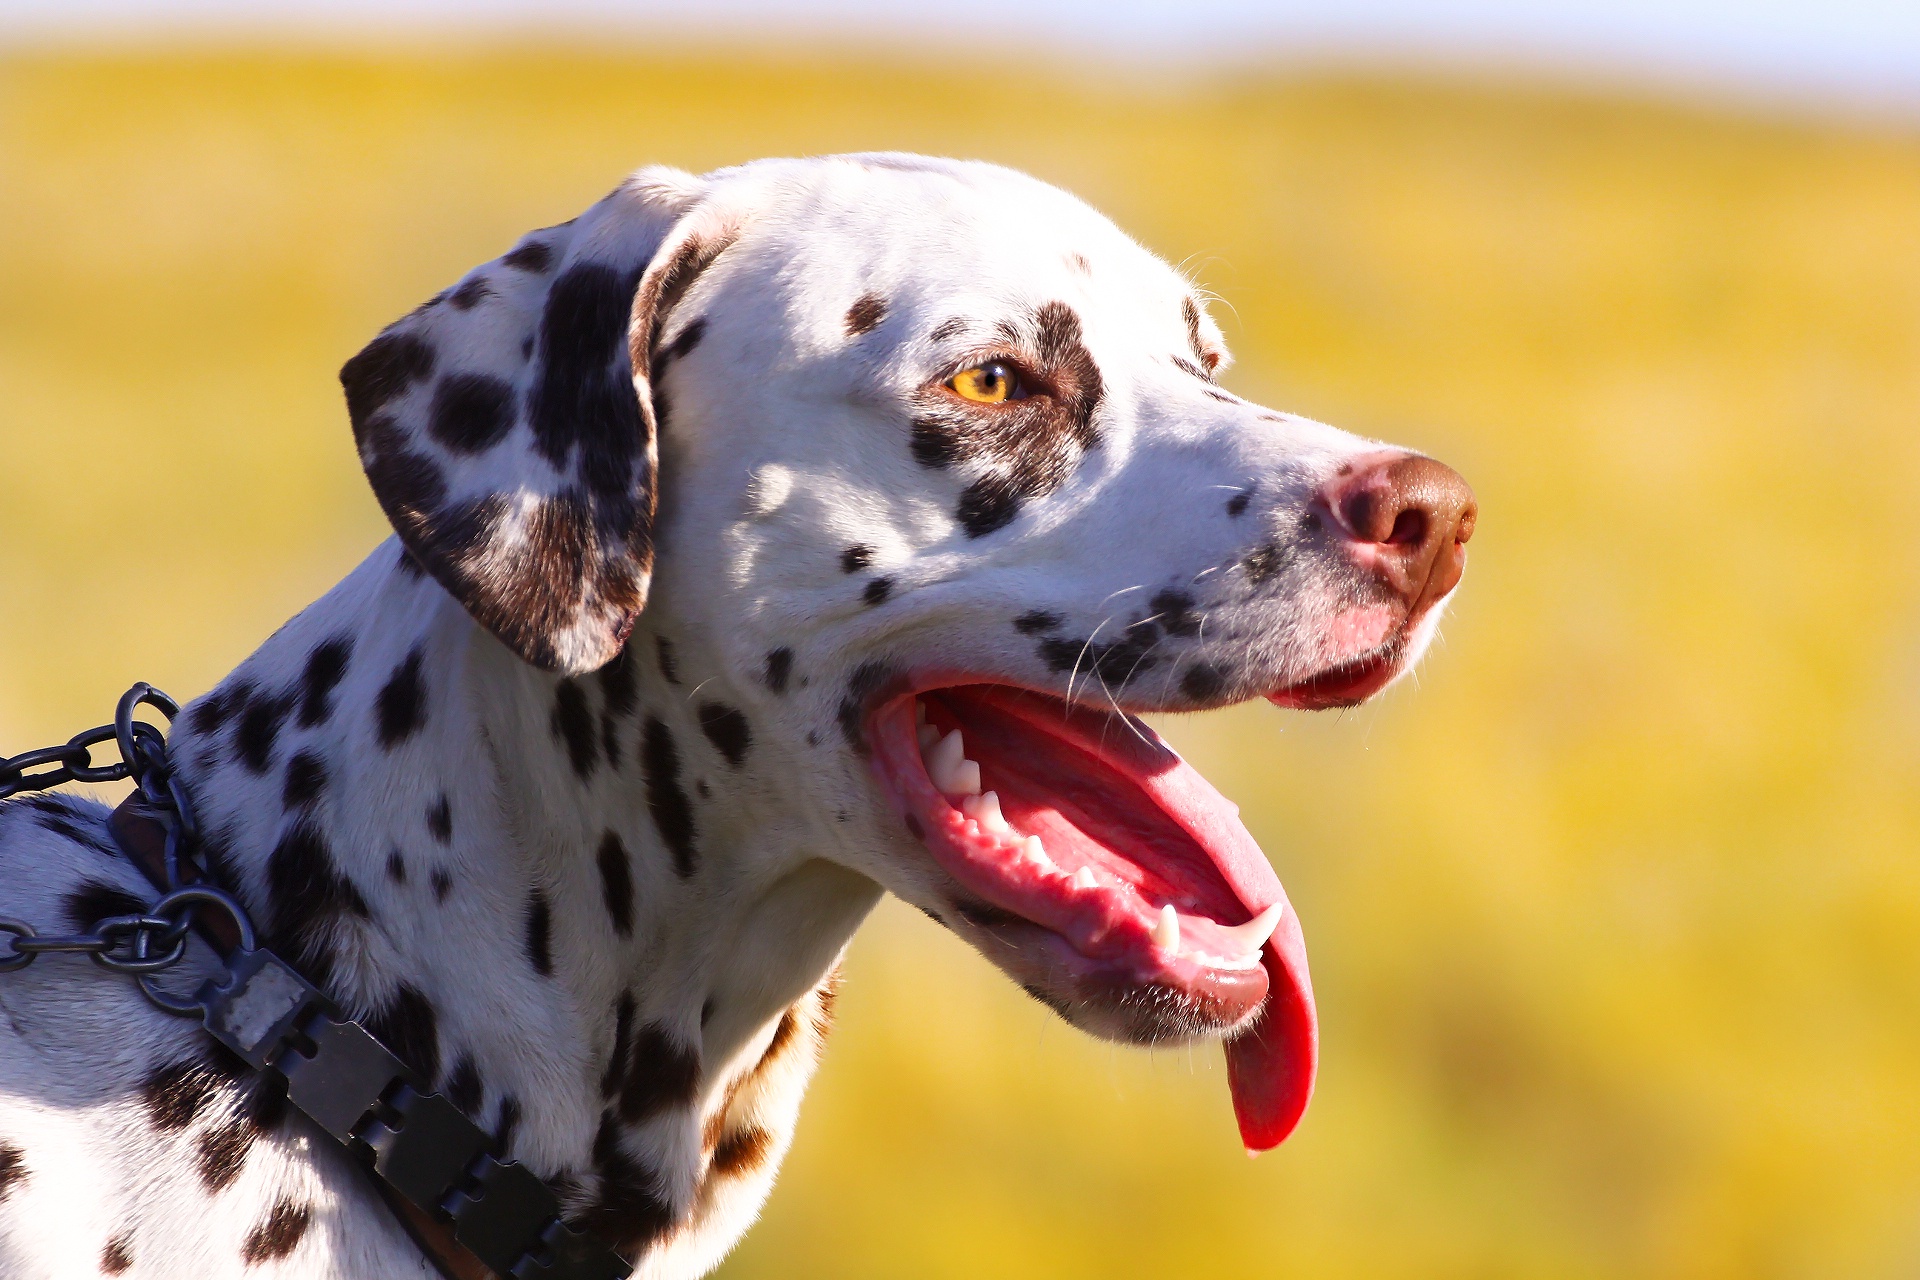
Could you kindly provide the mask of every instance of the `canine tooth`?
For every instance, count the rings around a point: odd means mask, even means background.
[[[1168,952],[1178,951],[1180,937],[1180,927],[1177,913],[1171,904],[1165,904],[1162,909],[1152,930],[1152,940],[1157,947]]]
[[[1074,874],[1073,883],[1076,888],[1083,889],[1093,889],[1097,887],[1097,881],[1090,868],[1083,865]]]
[[[1284,913],[1284,906],[1276,902],[1253,919],[1240,926],[1223,927],[1221,931],[1225,938],[1243,954],[1257,953],[1274,933]]]
[[[1004,817],[996,791],[987,791],[983,794],[966,796],[962,799],[960,807],[967,816],[976,820],[984,833],[998,837],[1003,837],[1012,834],[1013,830]]]
[[[920,724],[917,729],[917,736],[919,747],[924,756],[930,747],[938,741],[940,736],[937,728],[930,724]]]
[[[939,790],[946,792],[953,790],[948,784],[953,779],[953,775],[964,758],[964,746],[961,730],[955,729],[937,741],[925,752],[924,759],[930,779]]]

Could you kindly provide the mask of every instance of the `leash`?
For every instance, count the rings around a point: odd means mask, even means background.
[[[101,919],[85,934],[44,936],[24,921],[0,916],[0,973],[22,970],[45,953],[82,953],[109,970],[133,975],[146,999],[167,1014],[198,1019],[207,1032],[261,1076],[284,1083],[288,1100],[374,1176],[375,1185],[429,1259],[450,1280],[626,1280],[633,1267],[602,1242],[565,1224],[554,1191],[526,1167],[494,1156],[494,1138],[422,1081],[383,1044],[274,952],[260,948],[247,909],[231,892],[209,882],[195,860],[200,832],[184,785],[169,765],[163,731],[134,715],[144,705],[174,721],[179,706],[168,696],[141,682],[120,698],[113,724],[89,730],[60,745],[0,759],[0,800],[73,782],[135,781],[135,789],[108,819],[113,841],[162,896],[143,913]],[[184,998],[164,991],[155,978],[184,958],[190,928],[222,958],[224,969]],[[120,760],[95,765],[91,749],[112,741]]]

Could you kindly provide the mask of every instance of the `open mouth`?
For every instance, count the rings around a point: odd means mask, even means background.
[[[908,827],[962,890],[954,907],[1002,967],[1082,1025],[1130,1040],[1225,1034],[1229,1081],[1244,1143],[1251,1152],[1276,1146],[1296,1125],[1311,1093],[1317,1050],[1317,1031],[1302,934],[1277,878],[1231,804],[1137,719],[1068,705],[1056,697],[999,685],[952,684],[890,696],[867,717],[874,769]]]

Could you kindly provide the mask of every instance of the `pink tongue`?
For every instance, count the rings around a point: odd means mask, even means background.
[[[1200,843],[1230,890],[1251,915],[1286,898],[1276,873],[1239,819],[1236,808],[1142,724],[1116,730],[1110,716],[1081,708],[1067,712],[999,689],[977,688],[968,692],[1006,708],[1037,728],[1076,742],[1131,778]],[[1267,996],[1255,1024],[1225,1046],[1229,1083],[1244,1145],[1252,1154],[1278,1146],[1298,1124],[1311,1096],[1317,1065],[1318,1035],[1305,946],[1298,919],[1289,905],[1261,957],[1269,979]]]
[[[1304,982],[1304,951],[1297,922],[1290,910],[1262,958],[1269,975],[1269,993],[1259,1018],[1251,1028],[1225,1046],[1229,1085],[1243,1142],[1250,1155],[1271,1149],[1288,1137],[1303,1115],[1312,1091],[1317,1062],[1318,1044],[1317,1025],[1310,988]],[[1303,982],[1296,984],[1284,976],[1278,949],[1294,950]]]

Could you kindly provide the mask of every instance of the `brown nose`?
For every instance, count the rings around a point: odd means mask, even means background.
[[[1459,474],[1431,457],[1396,453],[1360,459],[1328,486],[1324,496],[1342,531],[1357,544],[1360,559],[1373,567],[1388,587],[1405,600],[1411,618],[1452,590],[1464,572],[1465,546],[1474,531],[1477,508],[1472,490]]]

